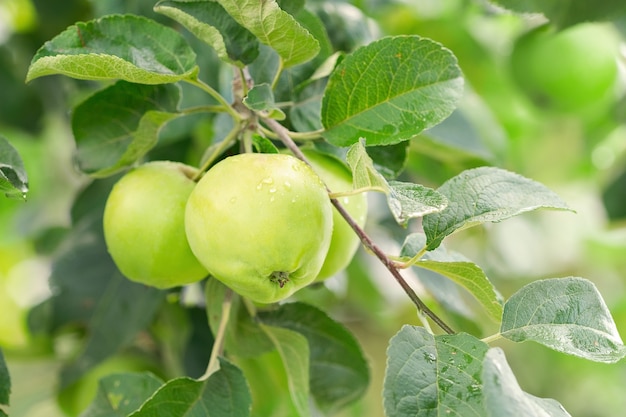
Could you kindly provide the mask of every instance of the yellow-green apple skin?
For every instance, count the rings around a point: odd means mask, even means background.
[[[104,234],[108,251],[121,272],[130,280],[161,289],[185,285],[201,280],[209,274],[192,253],[186,238],[184,223],[185,206],[188,198],[196,184],[191,178],[193,168],[180,163],[168,161],[155,161],[147,163],[129,171],[114,186],[107,200],[104,213]]]
[[[321,281],[333,276],[344,269],[350,263],[360,244],[360,239],[338,211],[333,206],[333,230],[330,247],[324,263],[315,281]],[[333,193],[348,192],[353,189],[352,175],[349,169],[338,159],[311,149],[302,149],[303,153],[315,171],[326,185]],[[363,227],[366,221],[368,207],[366,193],[351,195],[337,199],[359,226]]]
[[[313,281],[320,271],[329,248],[332,230],[332,207],[323,183],[310,167],[295,157],[282,154],[255,154],[250,153],[227,157],[208,170],[191,194],[186,208],[185,221],[187,237],[193,252],[211,274],[239,294],[261,304],[267,304],[282,300]]]

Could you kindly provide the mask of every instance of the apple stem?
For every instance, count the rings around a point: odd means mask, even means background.
[[[227,324],[229,320],[233,294],[232,289],[226,288],[222,305],[222,310],[218,330],[215,336],[210,358],[206,371],[198,380],[203,381],[208,379],[215,371],[219,370],[219,363],[218,359],[223,353],[225,334]]]
[[[336,198],[329,198],[333,205],[357,235],[365,247],[371,251],[383,264],[389,271],[405,292],[413,303],[417,306],[418,310],[427,316],[443,330],[449,334],[455,334],[454,330],[449,326],[425,304],[410,286],[399,271],[395,262],[388,257],[372,240],[363,229],[356,222]],[[272,130],[276,133],[285,146],[297,157],[306,163],[310,166],[310,164],[295,142],[290,138],[288,130],[275,120],[267,118],[263,118],[263,122]],[[332,190],[327,189],[330,195]]]

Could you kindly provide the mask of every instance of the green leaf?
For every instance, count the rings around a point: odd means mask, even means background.
[[[383,391],[384,407],[386,415],[392,417],[422,417],[455,415],[466,417],[484,417],[481,374],[483,358],[488,349],[487,345],[474,337],[463,333],[454,335],[434,336],[422,328],[405,325],[390,341]]]
[[[89,406],[81,415],[81,417],[124,417],[139,409],[144,402],[165,383],[162,380],[151,374],[147,373],[119,373],[108,375],[103,378],[99,381],[97,394],[95,398]]]
[[[432,189],[419,184],[395,181],[389,181],[390,191],[388,198],[388,204],[395,219],[398,224],[405,226],[411,218],[423,217],[425,215],[438,212],[444,210],[448,203],[447,199],[443,195]]]
[[[360,141],[350,147],[346,155],[346,161],[351,169],[353,177],[353,188],[360,189],[378,191],[388,194],[390,191],[389,185],[386,180],[375,168],[372,160],[368,154],[364,146]]]
[[[425,253],[423,258],[416,262],[414,266],[435,272],[451,280],[464,288],[479,301],[491,319],[497,322],[501,321],[503,312],[502,299],[482,269],[459,253],[448,251],[441,246],[435,250]],[[410,258],[414,256],[424,247],[426,240],[424,235],[420,233],[413,233],[406,238],[401,251],[401,256]]]
[[[169,381],[159,389],[143,404],[139,410],[129,415],[129,417],[156,417],[167,416],[204,417],[245,417],[250,415],[251,397],[244,375],[240,369],[223,358],[219,358],[220,369],[212,374],[205,382],[185,377],[174,379]]]
[[[213,47],[221,60],[242,67],[254,61],[259,54],[258,41],[254,35],[235,21],[220,4],[211,0],[201,0],[191,1],[175,0],[171,1],[166,0],[158,2],[154,10],[175,20],[184,26],[199,39]]]
[[[379,146],[367,146],[367,152],[373,162],[375,167],[385,178],[389,180],[397,178],[403,171],[407,163],[409,142],[403,142],[395,145]]]
[[[96,177],[108,176],[133,164],[157,144],[159,131],[167,122],[179,116],[177,109],[179,101],[179,90],[177,86],[171,85],[148,86],[120,81],[115,84],[94,94],[76,107],[72,119],[72,126],[77,148],[76,158],[79,168],[84,172]]]
[[[570,210],[560,197],[543,185],[518,174],[494,167],[481,167],[467,170],[445,182],[437,191],[448,198],[449,204],[443,211],[425,216],[423,220],[423,228],[427,237],[428,251],[437,248],[446,236],[464,229],[487,222],[498,222],[523,213],[541,208],[547,208],[561,210]]]
[[[156,289],[133,283],[117,272],[109,281],[97,300],[92,300],[96,305],[91,319],[88,324],[89,333],[85,346],[76,359],[63,369],[61,375],[61,382],[63,386],[69,385],[98,363],[132,343],[139,332],[147,328],[164,300],[165,293]],[[87,274],[83,269],[82,273]]]
[[[264,331],[260,326],[257,320],[251,316],[249,311],[243,303],[241,297],[233,293],[231,304],[230,315],[226,331],[224,344],[225,350],[231,354],[241,357],[248,357],[257,356],[266,352],[274,348],[273,342],[269,339]],[[211,278],[207,280],[205,291],[206,307],[209,324],[214,334],[217,334],[222,313],[222,305],[226,291],[231,291],[217,279]]]
[[[450,51],[434,41],[416,36],[401,36],[384,38],[358,49],[349,55],[336,67],[327,85],[322,105],[322,123],[326,130],[324,137],[336,146],[349,146],[364,138],[367,145],[389,145],[408,140],[422,131],[439,123],[451,114],[462,94],[463,78],[455,57]]]
[[[525,286],[518,291],[505,303],[502,323],[500,332],[505,338],[517,342],[532,340],[558,351],[594,361],[608,363],[614,363],[626,356],[626,350],[609,310],[594,284],[586,279],[574,277],[540,280]]]
[[[27,82],[39,77],[55,74],[60,74],[79,79],[94,80],[104,80],[119,79],[142,84],[156,84],[171,83],[196,76],[198,69],[195,63],[195,53],[180,34],[174,30],[147,18],[131,15],[110,15],[92,21],[77,23],[43,45],[32,59],[26,78]]]
[[[511,10],[524,13],[542,13],[553,23],[561,27],[565,27],[584,22],[605,20],[607,21],[615,19],[617,16],[626,14],[626,4],[621,0],[605,0],[601,2],[590,2],[586,0],[542,0],[538,1],[534,0],[523,1],[515,0],[492,0],[492,2],[499,4]]]
[[[294,331],[279,327],[270,326],[263,324],[261,326],[268,337],[273,342],[281,357],[287,377],[290,394],[294,405],[298,412],[298,416],[305,417],[311,416],[309,406],[309,346],[306,338],[300,334]]]
[[[364,394],[369,382],[369,369],[359,344],[349,331],[339,323],[333,320],[321,310],[303,303],[289,303],[280,306],[277,310],[259,313],[260,320],[268,325],[286,328],[303,335],[308,342],[310,354],[310,390],[319,408],[326,413],[331,413],[336,411],[359,398]]]
[[[569,413],[556,400],[539,398],[531,395],[522,390],[507,362],[503,352],[500,348],[492,348],[486,353],[482,372],[484,401],[487,417],[512,417],[525,416],[548,417],[570,417]]]
[[[289,14],[281,9],[275,0],[217,0],[237,22],[259,38],[260,42],[273,48],[281,56],[285,69],[307,61],[313,58],[319,53],[320,47],[318,41]]]
[[[256,85],[249,91],[247,96],[242,100],[245,106],[254,111],[269,111],[275,109],[277,109],[275,105],[274,96],[271,86],[266,83]]]
[[[0,406],[8,406],[11,389],[11,381],[9,373],[2,350],[0,348]]]
[[[6,138],[0,136],[0,191],[4,192],[7,197],[24,199],[28,189],[28,179],[22,159],[17,151]]]
[[[264,137],[257,134],[252,134],[252,143],[256,150],[260,153],[279,153],[279,151],[275,145],[269,139]]]

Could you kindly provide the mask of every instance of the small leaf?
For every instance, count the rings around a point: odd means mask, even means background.
[[[79,167],[82,171],[96,177],[108,176],[133,164],[157,144],[159,131],[167,122],[179,116],[177,109],[180,94],[177,86],[167,85],[148,86],[120,81],[115,84],[94,94],[76,107],[72,119],[72,127],[77,147],[76,159]]]
[[[273,48],[281,56],[285,69],[307,61],[313,58],[319,53],[320,47],[318,41],[289,14],[281,9],[275,0],[217,0],[237,22],[258,37],[260,42]]]
[[[0,136],[0,191],[4,192],[7,197],[24,199],[25,195],[28,191],[28,179],[22,159],[17,151],[6,138]]]
[[[263,324],[261,326],[274,344],[280,355],[286,372],[290,394],[294,405],[300,417],[310,417],[309,403],[309,347],[306,338],[300,334],[294,331],[279,327],[270,326]]]
[[[570,210],[560,197],[543,185],[520,175],[501,169],[493,167],[482,167],[464,171],[460,174],[444,183],[437,191],[448,198],[449,204],[443,211],[425,216],[423,220],[423,227],[427,238],[428,250],[432,250],[439,246],[445,237],[458,231],[487,222],[498,222],[523,213],[541,208],[547,208],[561,210]]]
[[[182,0],[167,0],[158,2],[154,10],[175,20],[184,26],[199,39],[213,47],[221,60],[242,67],[254,61],[259,53],[257,38],[233,19],[220,4],[211,0],[186,1]]]
[[[389,194],[389,185],[385,179],[375,168],[372,160],[367,153],[365,148],[361,142],[357,142],[349,149],[346,155],[346,161],[352,170],[353,180],[353,185],[355,189],[360,189],[378,191]]]
[[[482,269],[459,253],[447,250],[441,246],[435,250],[425,253],[423,258],[414,264],[414,266],[432,271],[451,280],[466,289],[483,306],[490,318],[497,322],[501,322],[503,309],[501,297]],[[426,240],[424,235],[420,233],[413,233],[406,238],[401,251],[401,256],[410,258],[414,256],[424,247]]]
[[[417,36],[386,37],[357,49],[346,57],[335,69],[329,80],[322,104],[322,123],[326,130],[323,136],[336,146],[350,146],[364,137],[367,145],[389,145],[408,140],[422,131],[439,123],[452,113],[461,97],[463,82],[461,71],[453,54],[436,42]]]
[[[246,97],[244,97],[243,102],[248,108],[254,111],[267,111],[271,109],[275,108],[274,95],[271,86],[266,83],[256,85],[251,89]]]
[[[319,408],[328,413],[336,411],[359,398],[364,394],[369,382],[369,369],[358,342],[347,329],[320,310],[304,303],[287,303],[272,311],[259,313],[260,320],[269,325],[286,328],[300,333],[307,339],[310,353],[310,390]]]
[[[81,415],[81,417],[124,417],[139,409],[146,400],[151,397],[154,392],[162,386],[164,382],[155,376],[147,372],[145,373],[124,373],[107,375],[99,381],[97,394],[95,398],[89,406]]]
[[[77,23],[43,45],[32,59],[26,78],[27,82],[39,77],[55,74],[60,74],[79,79],[94,80],[120,79],[135,83],[148,84],[171,83],[196,76],[198,69],[195,63],[195,53],[180,34],[174,30],[147,18],[131,15],[111,15],[83,23]]]
[[[400,417],[417,416],[421,417],[454,415],[468,417],[484,417],[481,374],[483,358],[488,349],[487,345],[474,337],[463,333],[454,335],[434,336],[422,328],[406,325],[391,339],[387,353],[388,359],[383,391],[384,407],[387,416]]]
[[[614,363],[626,356],[626,351],[610,312],[600,294],[592,282],[575,277],[540,280],[527,285],[518,291],[505,303],[502,323],[500,332],[505,338],[517,342],[532,340],[558,351],[594,361],[608,363]]]
[[[626,4],[621,0],[607,0],[600,2],[591,3],[586,0],[546,0],[538,2],[532,1],[504,0],[492,0],[492,2],[499,4],[511,10],[524,13],[542,13],[552,22],[558,26],[565,27],[579,23],[604,20],[607,21],[615,19],[617,16],[626,14]]]
[[[9,373],[2,350],[0,348],[0,406],[8,406],[11,389],[11,381]]]
[[[252,143],[256,150],[260,153],[279,153],[277,147],[269,139],[264,137],[257,134],[252,134]]]
[[[443,195],[432,189],[419,184],[394,181],[389,181],[390,191],[388,198],[388,204],[395,219],[398,224],[405,226],[411,218],[423,217],[425,215],[442,211],[448,204],[447,200]]]
[[[524,416],[547,417],[570,417],[569,413],[556,400],[539,398],[531,395],[522,390],[507,362],[503,352],[500,348],[491,348],[485,356],[482,373],[484,400],[486,411],[488,417],[513,417]]]
[[[199,417],[225,417],[230,416],[245,417],[250,415],[251,397],[243,372],[237,367],[221,357],[219,361],[220,369],[212,374],[205,382],[185,377],[174,379],[169,381],[159,389],[143,404],[139,410],[129,415],[129,417],[149,417],[172,416]]]

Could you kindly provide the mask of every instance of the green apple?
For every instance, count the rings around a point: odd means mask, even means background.
[[[315,281],[320,281],[333,276],[349,264],[360,244],[360,239],[337,210],[333,207],[333,229],[330,247],[321,270]],[[352,175],[349,169],[338,159],[311,149],[301,149],[315,171],[330,190],[335,193],[349,191],[353,189]],[[367,212],[367,201],[366,194],[361,193],[355,195],[339,198],[339,201],[358,225],[363,226],[366,220]]]
[[[104,215],[104,235],[109,253],[120,270],[130,280],[158,288],[169,288],[196,282],[208,275],[206,270],[194,256],[186,239],[184,224],[184,215],[186,202],[196,184],[191,178],[194,169],[183,164],[169,161],[155,161],[140,166],[127,173],[114,186],[107,200]]]
[[[558,31],[550,25],[541,26],[520,37],[515,44],[511,57],[511,70],[514,79],[534,102],[545,107],[568,112],[583,110],[612,96],[618,77],[618,69],[617,62],[619,47],[618,37],[611,26],[598,23],[583,23]]]
[[[194,254],[212,275],[241,295],[261,304],[277,302],[312,282],[320,271],[329,248],[332,230],[332,207],[324,184],[308,165],[294,157],[282,154],[241,154],[226,158],[215,165],[201,179],[189,197],[185,215],[185,224],[188,241]]]

